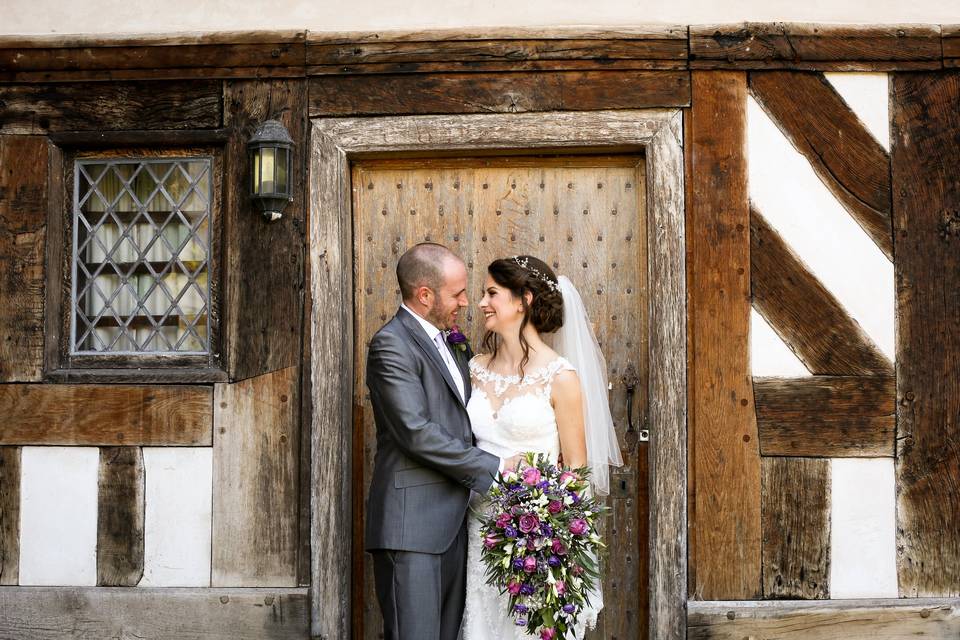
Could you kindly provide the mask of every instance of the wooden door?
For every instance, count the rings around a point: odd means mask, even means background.
[[[398,257],[418,241],[442,242],[468,263],[470,308],[461,318],[462,328],[477,349],[481,343],[482,319],[475,305],[481,296],[487,266],[494,258],[526,253],[544,259],[560,275],[567,275],[580,290],[607,359],[611,405],[626,465],[611,474],[611,517],[607,519],[605,535],[609,549],[605,561],[604,610],[593,638],[630,639],[646,636],[648,564],[647,445],[639,436],[645,414],[647,369],[645,179],[643,157],[625,155],[607,156],[507,156],[472,158],[390,159],[356,162],[352,168],[355,287],[354,474],[353,607],[354,638],[382,638],[382,624],[373,588],[372,565],[362,552],[363,511],[375,450],[375,428],[364,380],[367,343],[374,332],[394,315],[401,300],[394,273]],[[628,397],[632,398],[632,427],[627,422]]]

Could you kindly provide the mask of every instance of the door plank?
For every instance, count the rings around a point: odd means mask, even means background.
[[[0,450],[0,586],[19,584],[20,531],[20,448],[3,446]]]

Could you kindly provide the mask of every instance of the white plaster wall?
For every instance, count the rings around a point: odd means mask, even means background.
[[[20,556],[19,581],[21,585],[64,585],[95,586],[97,578],[96,559],[99,450],[94,447],[23,447],[21,451]]]
[[[751,97],[748,106],[749,195],[763,215],[891,360],[894,356],[894,282],[892,265],[818,179],[803,156],[797,152]],[[895,541],[895,488],[893,459],[836,459],[831,461],[831,598],[897,597]],[[885,149],[889,147],[887,74],[837,73],[826,76]],[[751,327],[751,360],[754,376],[803,376],[805,368],[757,312],[753,312]]]
[[[792,0],[684,0],[600,0],[588,3],[581,0],[356,0],[349,3],[311,0],[107,0],[4,0],[0,34],[81,33],[140,33],[308,28],[314,31],[368,30],[500,26],[584,25],[631,25],[657,23],[700,24],[720,22],[789,20],[834,23],[960,23],[960,4],[955,0],[919,0],[911,3],[898,0],[809,0],[803,3]]]
[[[212,448],[153,447],[143,449],[145,473],[144,574],[138,586],[191,586],[210,587],[212,515]]]

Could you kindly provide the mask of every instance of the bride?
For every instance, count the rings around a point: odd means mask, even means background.
[[[603,496],[608,492],[608,464],[623,464],[607,402],[606,367],[580,298],[569,279],[557,276],[544,262],[530,255],[495,260],[489,265],[484,294],[478,306],[484,315],[484,353],[473,358],[469,364],[473,392],[467,408],[478,447],[506,459],[517,451],[543,453],[570,468],[590,466],[592,491]],[[480,520],[471,513],[468,525],[467,593],[463,627],[463,640],[496,640],[530,638],[525,628],[515,625],[513,617],[508,615],[509,597],[485,582],[485,566],[481,559]],[[587,628],[594,626],[603,601],[599,592],[591,594],[591,608],[581,612],[573,637],[582,638]],[[483,510],[482,497],[473,502],[474,510]],[[550,347],[543,336],[554,333]]]

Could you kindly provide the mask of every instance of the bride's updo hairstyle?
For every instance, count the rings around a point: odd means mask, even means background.
[[[520,364],[520,376],[525,375],[523,370],[529,359],[529,345],[523,335],[524,330],[529,323],[541,334],[554,332],[563,325],[563,301],[557,277],[551,268],[541,260],[532,256],[522,255],[514,257],[497,259],[488,266],[488,273],[497,284],[510,290],[513,295],[520,300],[525,312],[519,330],[523,357]],[[492,354],[491,358],[496,358],[499,342],[495,333],[489,330],[484,336],[483,345],[484,350]],[[528,304],[525,297],[526,292],[532,293],[532,301]]]

